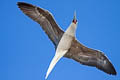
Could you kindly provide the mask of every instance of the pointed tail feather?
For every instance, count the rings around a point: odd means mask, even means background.
[[[56,53],[54,57],[51,62],[46,75],[45,78],[46,80],[52,70],[55,66],[58,61],[62,58],[67,51],[66,49],[65,51],[59,52],[61,53]]]
[[[61,58],[63,56],[59,57],[61,56],[54,56],[54,57],[51,63],[50,64],[49,68],[48,69],[45,79],[47,79],[48,76],[56,64]]]

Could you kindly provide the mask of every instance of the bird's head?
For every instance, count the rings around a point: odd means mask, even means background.
[[[74,12],[74,17],[72,21],[72,22],[68,28],[65,32],[70,35],[74,37],[75,35],[76,30],[77,26],[77,25],[76,12]]]
[[[77,24],[76,14],[76,10],[74,13],[74,17],[72,23]]]

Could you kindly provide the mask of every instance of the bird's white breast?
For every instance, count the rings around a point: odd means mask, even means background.
[[[56,52],[60,50],[68,50],[70,48],[73,37],[65,33],[64,34],[61,39],[58,45]]]
[[[58,45],[56,52],[59,52],[59,50],[68,50],[70,48],[72,41],[75,36],[76,24],[72,23],[70,25],[63,35]]]

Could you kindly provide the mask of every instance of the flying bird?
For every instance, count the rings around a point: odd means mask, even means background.
[[[66,57],[67,58],[72,59],[84,65],[90,66],[98,68],[98,69],[103,71],[108,74],[116,75],[117,73],[114,67],[107,57],[105,56],[103,52],[97,50],[91,49],[85,46],[78,41],[75,36],[76,32],[77,24],[78,23],[76,17],[76,13],[74,13],[74,17],[70,25],[65,32],[60,28],[57,24],[55,20],[50,12],[44,9],[38,7],[31,4],[30,4],[23,2],[18,2],[17,4],[20,9],[21,10],[22,10],[24,14],[25,14],[35,21],[40,24],[41,27],[45,32],[53,43],[55,47],[56,52],[55,55],[52,60],[49,67],[47,72],[46,75],[45,79],[47,79],[48,76],[56,64],[62,57]]]

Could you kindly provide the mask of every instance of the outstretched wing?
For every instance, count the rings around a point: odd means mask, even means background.
[[[57,45],[59,42],[59,41],[61,38],[64,32],[62,31],[56,23],[51,13],[46,10],[43,9],[38,7],[31,4],[26,3],[22,2],[18,2],[17,4],[18,6],[23,12],[24,13],[32,19],[40,24],[42,28],[51,40],[56,47]]]
[[[109,74],[116,75],[117,74],[115,70],[115,69],[111,63],[103,53],[99,51],[88,48],[79,43],[78,41],[74,39],[72,43],[71,47],[68,52],[65,56],[65,57],[74,59],[76,61],[84,65],[92,66],[97,68]]]

